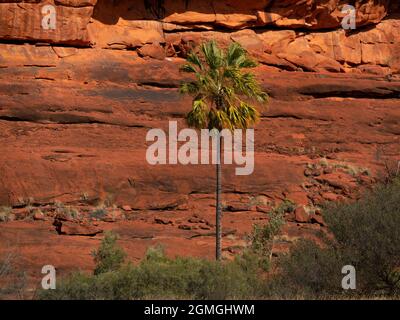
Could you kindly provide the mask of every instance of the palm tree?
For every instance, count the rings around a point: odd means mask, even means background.
[[[195,80],[182,83],[179,92],[193,96],[192,109],[186,116],[187,123],[190,127],[201,129],[218,130],[217,144],[216,185],[216,259],[221,260],[221,239],[222,235],[221,228],[222,209],[221,204],[221,154],[220,146],[222,142],[220,133],[222,129],[246,129],[256,123],[259,119],[259,112],[251,102],[267,103],[268,95],[261,88],[254,75],[247,69],[257,67],[256,62],[249,57],[245,49],[237,43],[231,43],[227,50],[221,49],[214,40],[201,45],[198,54],[193,51],[188,55],[186,62],[181,68],[182,72],[191,73]]]

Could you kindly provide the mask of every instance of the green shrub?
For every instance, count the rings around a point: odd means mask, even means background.
[[[82,300],[93,299],[156,299],[160,298],[183,299],[218,299],[256,297],[258,293],[257,267],[253,262],[250,257],[242,256],[231,262],[222,263],[200,259],[185,257],[180,257],[173,259],[166,257],[161,247],[149,248],[145,257],[138,266],[122,265],[116,270],[87,275],[80,273],[75,273],[59,282],[56,290],[42,290],[38,292],[38,299],[78,299]]]
[[[161,246],[150,248],[146,255],[137,268],[138,273],[140,278],[137,284],[138,290],[141,294],[142,297],[162,297],[179,298],[192,296],[190,289],[198,280],[199,270],[201,269],[203,261],[199,259],[193,258],[178,257],[174,259],[166,257]]]
[[[13,250],[9,249],[4,253],[0,256],[0,300],[4,298],[7,299],[11,298],[14,299],[18,298],[23,299],[26,292],[27,280],[26,273],[17,266],[18,265],[19,255]]]
[[[223,263],[201,259],[185,257],[179,257],[172,259],[166,257],[161,247],[157,247],[149,249],[144,260],[140,264],[136,270],[139,275],[137,287],[142,296],[147,298],[154,297],[209,299],[219,299],[234,298],[251,294],[254,288],[256,273],[246,273],[256,269],[248,259],[244,258],[230,262]]]
[[[111,232],[106,232],[105,236],[102,241],[99,249],[92,253],[96,266],[94,272],[95,275],[106,272],[117,270],[121,267],[124,262],[126,257],[126,253],[118,246],[116,242],[118,238],[117,235]]]
[[[331,248],[321,249],[315,242],[308,240],[300,240],[290,251],[290,253],[282,257],[279,262],[278,274],[267,282],[265,288],[263,295],[272,298],[291,298],[309,299],[326,298],[343,294],[341,286],[341,280],[343,276],[340,271],[344,265],[338,252]]]
[[[284,199],[277,207],[273,209],[274,212],[278,214],[283,214],[293,212],[296,208],[296,203],[295,203],[289,199]]]
[[[254,259],[258,260],[258,263],[262,270],[267,271],[269,270],[271,263],[272,255],[272,251],[274,244],[275,237],[280,233],[281,229],[285,222],[284,217],[285,213],[293,211],[293,203],[289,200],[285,200],[277,207],[273,209],[268,213],[269,217],[268,223],[263,225],[259,224],[253,225],[253,229],[250,235],[250,239],[251,243],[250,250]]]
[[[250,255],[251,256],[241,256],[232,262],[221,263],[216,261],[203,261],[203,263],[199,273],[198,280],[190,290],[192,292],[195,299],[209,299],[213,300],[236,299],[244,299],[255,298],[259,296],[259,276],[257,260],[253,259],[255,257]]]
[[[357,280],[358,290],[370,294],[378,293],[393,294],[398,294],[400,288],[399,283],[396,279],[396,269],[400,267],[400,179],[396,179],[390,184],[379,187],[359,201],[351,204],[334,205],[326,210],[324,216],[330,230],[335,237],[338,248],[347,264],[353,265],[357,271]]]
[[[98,207],[90,213],[90,217],[93,218],[97,218],[95,219],[101,220],[105,218],[108,214],[108,211],[106,207]]]
[[[388,297],[400,295],[400,275],[399,271],[400,259],[400,181],[396,180],[391,184],[378,187],[357,202],[344,204],[336,204],[324,209],[324,218],[333,237],[333,241],[326,238],[323,246],[321,247],[310,241],[300,241],[291,249],[289,254],[280,259],[278,263],[278,276],[268,283],[264,294],[270,296],[287,297],[318,298],[323,297],[354,296],[373,297],[381,295]],[[341,285],[342,276],[341,271],[344,265],[353,265],[356,270],[356,290],[342,290]]]

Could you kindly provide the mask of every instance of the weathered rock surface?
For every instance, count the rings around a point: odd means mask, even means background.
[[[98,0],[66,0],[44,1],[39,0],[23,1],[10,1],[0,1],[0,39],[13,40],[54,43],[76,45],[88,45],[90,42],[88,36],[87,26],[93,13],[93,8]]]
[[[207,40],[216,39],[221,43],[227,44],[232,41],[238,42],[256,57],[261,63],[281,69],[292,71],[298,71],[319,72],[323,71],[341,73],[339,72],[366,73],[384,75],[400,72],[400,42],[392,39],[400,39],[400,20],[385,20],[374,28],[359,33],[349,34],[340,29],[335,31],[319,33],[306,33],[293,30],[243,30],[230,33],[217,33],[213,31],[193,32],[178,32],[166,35],[166,42],[176,48],[177,54],[183,57],[188,50],[182,50],[182,46],[189,43],[193,47]]]
[[[317,3],[313,1],[230,1],[155,1],[149,0],[139,1],[125,0],[116,2],[103,0],[49,1],[0,1],[0,40],[84,46],[101,48],[138,50],[139,55],[158,59],[162,59],[166,56],[184,56],[193,46],[206,39],[216,39],[222,42],[237,41],[258,57],[262,63],[290,70],[369,73],[383,75],[400,72],[400,42],[394,40],[400,38],[399,22],[391,20],[385,21],[369,31],[350,33],[342,29],[341,23],[345,14],[341,13],[346,1],[334,0]],[[378,23],[388,15],[395,17],[400,11],[399,5],[387,0],[356,1],[357,29],[363,28],[365,25]],[[304,29],[317,30],[333,30],[330,32],[304,33]],[[220,32],[221,27],[232,32]]]
[[[118,205],[129,205],[133,210],[179,208],[188,203],[190,194],[214,192],[214,168],[208,165],[188,166],[150,166],[146,160],[146,134],[149,128],[158,127],[168,130],[168,120],[177,119],[179,128],[185,127],[182,119],[190,106],[190,100],[179,96],[177,88],[182,77],[178,70],[181,58],[169,61],[143,60],[130,52],[87,49],[74,52],[63,51],[64,59],[50,47],[3,45],[0,49],[1,55],[8,65],[0,70],[0,119],[2,152],[0,156],[2,166],[0,202],[14,206],[20,198],[32,197],[41,204],[58,200],[70,202],[80,198],[83,193],[100,198],[109,193],[115,195],[114,200]],[[368,168],[374,174],[382,167],[384,157],[395,157],[399,151],[399,108],[400,82],[393,78],[391,82],[377,76],[288,72],[271,72],[267,66],[260,66],[257,70],[258,77],[271,96],[271,102],[256,130],[256,159],[254,175],[247,177],[234,176],[234,166],[226,166],[224,191],[228,193],[243,192],[275,198],[292,185],[302,185],[307,163],[329,156],[356,166]],[[326,183],[326,178],[316,177],[322,183]]]

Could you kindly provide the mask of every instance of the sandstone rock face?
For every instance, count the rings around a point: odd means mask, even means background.
[[[93,12],[93,8],[97,0],[60,0],[50,1],[35,0],[31,1],[0,1],[0,39],[13,40],[54,43],[77,45],[89,45],[89,40],[87,30],[87,26]]]
[[[280,27],[285,27],[319,29],[337,28],[341,26],[342,19],[347,14],[342,12],[343,7],[348,4],[348,1],[337,0],[319,1],[307,0],[309,1],[294,1],[287,0],[283,1],[273,1],[270,7],[265,12],[259,12],[260,20],[265,24],[273,24]],[[355,1],[356,17],[356,22],[359,27],[367,24],[379,22],[387,13],[390,1],[386,0],[380,1],[369,0],[367,1]]]
[[[165,56],[184,56],[196,45],[202,41],[215,38],[224,43],[231,41],[239,42],[262,62],[288,70],[303,71],[353,72],[385,75],[400,71],[399,63],[400,41],[392,41],[400,37],[398,20],[387,20],[368,31],[351,34],[342,29],[341,23],[345,13],[341,14],[345,1],[333,0],[321,2],[311,1],[230,1],[156,1],[152,0],[134,1],[125,0],[114,2],[104,0],[44,1],[37,0],[33,1],[0,1],[0,39],[11,41],[25,41],[115,49],[137,49],[140,55],[163,60]],[[387,14],[400,12],[399,5],[386,0],[355,1],[357,28],[380,22]],[[315,30],[320,29],[333,31],[318,33],[304,33],[298,28]],[[268,30],[271,26],[278,27],[285,30]],[[221,27],[232,32],[228,33],[220,32]]]
[[[367,73],[385,75],[399,70],[400,42],[392,39],[400,39],[400,20],[384,20],[375,28],[354,34],[348,34],[343,30],[320,33],[305,33],[292,30],[271,30],[263,31],[243,30],[230,33],[217,33],[213,31],[195,32],[179,32],[166,35],[166,42],[177,49],[178,55],[184,55],[189,50],[183,50],[183,54],[181,49],[182,43],[191,43],[192,48],[204,41],[216,39],[221,43],[227,45],[232,41],[238,42],[262,63],[271,66],[291,71],[328,72],[344,72]]]
[[[31,1],[0,1],[0,39],[41,41],[45,42],[87,45],[91,42],[102,47],[107,46],[116,47],[120,46],[133,47],[150,42],[162,42],[164,28],[167,32],[189,29],[212,29],[219,28],[236,29],[265,26],[273,26],[289,29],[331,29],[340,28],[343,17],[347,14],[341,11],[348,2],[341,0],[330,0],[322,1],[264,0],[238,1],[234,0],[214,1],[184,1],[168,0],[164,1],[148,0],[123,0],[118,2],[105,0],[35,0]],[[387,0],[355,1],[357,27],[380,22],[388,13],[398,11],[398,6]]]
[[[150,166],[146,160],[146,133],[151,128],[161,128],[168,131],[168,120],[177,120],[179,129],[185,127],[183,118],[190,105],[189,99],[180,97],[177,89],[182,78],[178,68],[183,60],[176,57],[169,60],[142,59],[131,52],[99,49],[72,50],[7,44],[0,46],[0,85],[0,125],[2,152],[0,159],[2,170],[0,189],[0,203],[17,205],[20,198],[33,198],[41,204],[57,200],[70,202],[81,198],[82,193],[97,198],[112,194],[117,205],[128,205],[134,210],[185,210],[195,199],[191,195],[199,193],[214,194],[213,166],[202,165],[194,166]],[[233,165],[226,168],[224,190],[227,194],[246,193],[280,199],[283,191],[305,205],[320,201],[318,194],[335,191],[348,198],[358,185],[350,174],[361,174],[361,170],[338,175],[331,171],[341,162],[361,168],[368,168],[373,174],[379,171],[385,157],[392,158],[399,154],[399,108],[400,83],[395,76],[390,81],[378,76],[358,74],[281,72],[276,68],[261,65],[256,71],[258,78],[271,96],[271,103],[256,131],[256,160],[254,176],[236,178]],[[306,165],[330,156],[333,161],[324,175],[320,168],[305,176]],[[311,187],[302,190],[301,183],[317,183]],[[349,186],[349,190],[340,187],[340,181]]]
[[[183,27],[196,28],[219,28],[238,29],[246,27],[274,25],[279,27],[319,29],[336,28],[341,26],[341,22],[346,13],[342,13],[343,8],[349,2],[341,0],[331,0],[321,1],[309,0],[305,1],[281,0],[254,0],[246,1],[228,0],[218,1],[214,0],[198,1],[177,1],[173,0],[159,1],[150,0],[140,1],[126,1],[121,1],[115,6],[108,4],[108,8],[113,7],[113,14],[117,17],[119,16],[125,20],[155,19],[168,23],[170,29],[174,24],[178,29]],[[359,26],[379,22],[388,13],[390,6],[390,0],[370,0],[366,1],[355,1],[356,21]],[[103,7],[107,5],[105,1],[98,1],[99,12],[106,11]]]

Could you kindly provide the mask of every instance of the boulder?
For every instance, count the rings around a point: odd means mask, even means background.
[[[248,30],[243,30],[233,33],[230,37],[233,41],[238,43],[244,48],[248,51],[254,53],[254,52],[258,52],[260,53],[264,52],[264,43],[257,34],[252,30],[250,30],[246,29]]]
[[[305,223],[309,222],[310,218],[308,214],[305,210],[303,206],[302,206],[295,209],[295,221],[301,223]]]
[[[166,56],[165,49],[158,44],[147,44],[138,49],[138,54],[142,57],[151,58],[161,60],[165,59]]]
[[[45,216],[40,210],[36,210],[33,215],[33,217],[32,215],[33,220],[40,221],[44,221],[45,219],[46,221]]]
[[[119,19],[117,23],[111,25],[94,19],[92,23],[88,25],[88,33],[91,41],[95,47],[119,49],[136,48],[148,44],[157,44],[165,42],[162,25],[162,23],[158,21],[127,20]]]
[[[103,232],[103,230],[96,226],[87,224],[69,221],[64,221],[56,219],[55,219],[53,224],[55,227],[58,234],[63,235],[67,235],[74,236],[72,235],[81,236],[94,236],[98,234]]]
[[[127,212],[132,211],[132,210],[131,206],[127,205],[124,205],[120,208],[122,208],[122,210]]]

